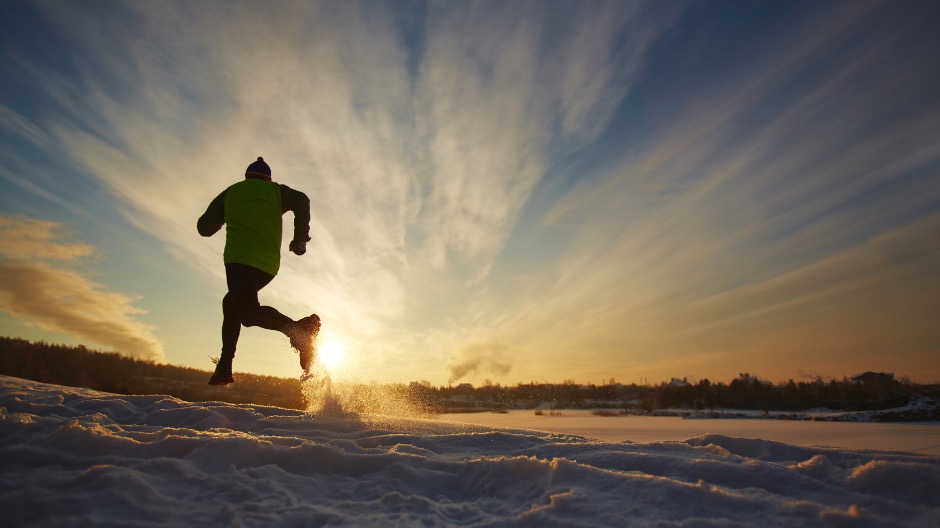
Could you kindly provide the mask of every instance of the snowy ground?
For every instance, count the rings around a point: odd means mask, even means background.
[[[682,441],[640,444],[592,441],[581,437],[416,419],[353,415],[332,410],[315,414],[252,405],[193,404],[162,396],[120,396],[48,385],[0,376],[0,509],[3,526],[312,526],[331,525],[710,526],[940,526],[940,457],[914,453],[803,447],[763,440],[707,434]]]
[[[906,451],[923,454],[940,455],[940,422],[885,423],[796,420],[750,419],[686,419],[670,416],[598,416],[587,410],[566,410],[548,414],[536,415],[532,410],[512,410],[504,414],[486,412],[441,415],[443,420],[494,427],[512,427],[555,433],[572,434],[609,441],[651,442],[656,441],[679,441],[709,433],[748,438],[758,438],[808,447],[817,446],[895,451]]]

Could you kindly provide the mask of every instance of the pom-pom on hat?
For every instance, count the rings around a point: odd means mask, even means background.
[[[251,163],[246,170],[246,177],[252,176],[259,177],[270,180],[271,178],[271,170],[267,163],[259,156],[256,161]]]

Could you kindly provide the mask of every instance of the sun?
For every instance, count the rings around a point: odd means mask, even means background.
[[[340,341],[331,337],[327,337],[317,348],[318,360],[329,372],[334,373],[340,369],[344,361],[345,355],[344,347]]]

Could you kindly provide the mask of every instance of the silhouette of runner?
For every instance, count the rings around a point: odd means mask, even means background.
[[[256,326],[281,332],[289,337],[291,345],[299,351],[301,368],[308,374],[313,358],[313,339],[320,329],[320,318],[314,314],[295,321],[269,306],[261,306],[257,293],[272,280],[279,270],[283,213],[292,210],[294,217],[294,235],[288,249],[299,256],[306,252],[306,244],[309,240],[310,202],[306,195],[287,186],[272,181],[270,168],[261,156],[246,168],[245,179],[228,187],[213,200],[197,223],[198,232],[206,238],[213,235],[226,225],[226,240],[223,258],[225,266],[228,291],[223,300],[222,353],[209,385],[225,385],[233,382],[232,365],[241,326]]]

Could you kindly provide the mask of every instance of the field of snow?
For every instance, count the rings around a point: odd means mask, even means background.
[[[430,420],[349,413],[333,405],[315,414],[253,405],[189,403],[164,396],[123,396],[49,385],[0,376],[0,509],[3,526],[255,526],[390,525],[559,526],[940,526],[940,457],[907,452],[804,447],[764,440],[708,434],[673,442],[604,442],[576,436]]]
[[[895,451],[906,451],[923,454],[940,455],[940,422],[879,423],[805,421],[762,419],[688,419],[664,416],[597,416],[586,410],[563,410],[554,415],[546,413],[539,415],[530,410],[511,410],[504,414],[485,413],[442,414],[442,420],[495,427],[512,427],[549,432],[571,434],[609,441],[651,442],[656,441],[679,441],[709,433],[748,438],[758,438],[802,446],[818,446]]]

